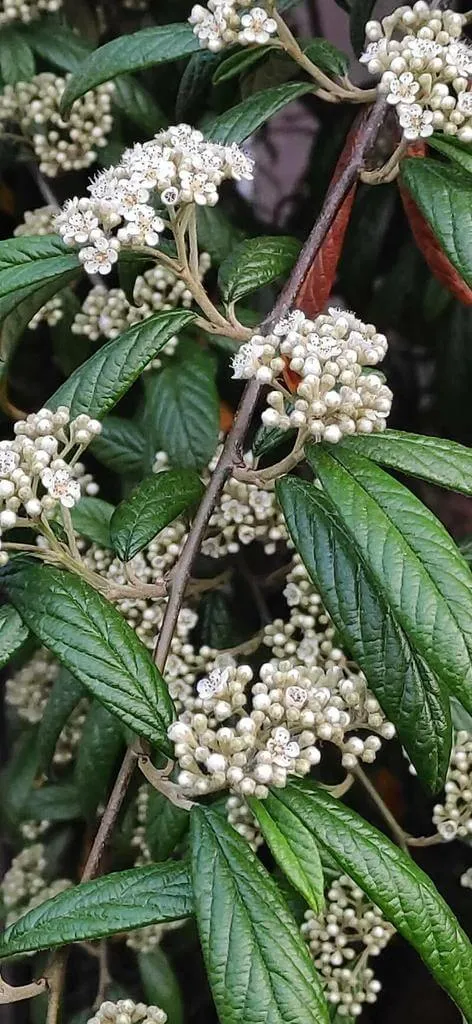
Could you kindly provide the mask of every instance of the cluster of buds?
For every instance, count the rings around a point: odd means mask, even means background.
[[[73,884],[67,879],[57,879],[49,885],[46,879],[47,864],[44,845],[40,842],[23,849],[13,860],[10,868],[5,874],[1,884],[1,891],[4,905],[7,911],[6,926],[12,924],[25,913],[61,892]]]
[[[129,999],[122,999],[115,1003],[109,1001],[103,1002],[92,1017],[88,1020],[86,1024],[166,1024],[167,1016],[163,1010],[154,1005],[146,1005],[142,1003],[137,1003]]]
[[[178,308],[190,308],[193,301],[192,295],[185,283],[170,270],[160,266],[155,266],[136,278],[133,293],[134,305],[129,302],[123,290],[118,288],[108,289],[103,285],[97,285],[92,288],[72,324],[71,329],[74,334],[83,335],[94,342],[101,337],[112,339],[118,336],[131,325],[141,322],[157,312]],[[202,253],[199,258],[199,278],[201,282],[211,263],[208,253]],[[174,355],[178,342],[178,337],[170,339],[162,350],[162,354],[169,356]],[[158,369],[162,361],[157,358],[148,365],[147,369]]]
[[[51,517],[60,505],[69,511],[81,497],[82,490],[79,478],[83,475],[83,465],[77,461],[81,453],[101,431],[101,424],[83,413],[71,421],[68,407],[60,406],[55,412],[45,408],[16,423],[14,429],[16,436],[13,441],[0,441],[0,533],[16,526],[19,512],[23,509],[28,519],[37,520],[42,516]],[[5,564],[9,557],[4,550],[0,555],[0,564]]]
[[[318,917],[310,910],[305,913],[305,920],[300,929],[309,946],[314,962],[322,977],[328,1002],[334,1006],[338,1015],[354,1018],[361,1014],[364,1004],[373,1004],[377,999],[382,984],[374,978],[374,972],[367,965],[370,957],[379,955],[395,932],[393,926],[386,922],[381,912],[347,876],[341,876],[332,883],[327,895],[327,905],[323,915]]]
[[[6,86],[0,97],[0,122],[18,124],[25,135],[30,137],[41,171],[49,177],[56,177],[59,173],[89,167],[96,159],[98,149],[105,146],[112,127],[111,102],[113,83],[104,83],[74,102],[68,117],[64,119],[60,111],[60,104],[67,80],[49,72],[43,72],[29,81]]]
[[[37,724],[41,720],[53,686],[59,674],[59,664],[46,648],[39,648],[25,664],[6,681],[5,694],[6,703],[15,710],[20,719],[30,724]],[[52,762],[57,766],[66,765],[74,758],[80,741],[89,703],[84,699],[76,706],[62,729],[57,741]],[[33,837],[25,834],[25,838]]]
[[[53,13],[60,9],[62,5],[62,0],[0,0],[0,26],[16,21],[25,23],[29,23],[44,14]]]
[[[226,47],[239,43],[243,45],[266,45],[277,35],[277,22],[263,6],[254,6],[254,0],[209,0],[206,8],[199,4],[195,4],[188,19],[202,47],[216,54]]]
[[[119,164],[102,171],[89,186],[90,198],[75,198],[68,201],[56,221],[56,228],[67,244],[80,246],[79,256],[88,273],[110,274],[122,246],[158,246],[160,234],[167,226],[151,204],[155,199],[172,211],[183,204],[215,205],[219,199],[218,188],[225,179],[252,179],[253,163],[236,144],[227,146],[205,141],[203,134],[184,123],[161,132],[144,144],[139,143],[124,152]]]
[[[261,414],[264,425],[285,430],[295,428],[316,441],[338,442],[345,436],[383,431],[391,408],[392,394],[380,375],[371,371],[384,357],[387,350],[387,339],[372,325],[361,322],[352,313],[332,308],[312,321],[298,310],[279,322],[268,336],[256,335],[239,349],[233,360],[233,377],[246,379],[255,378],[276,388],[267,395],[268,408]]]
[[[263,844],[264,840],[257,821],[244,799],[237,795],[230,795],[226,802],[226,810],[228,823],[245,839],[254,852]]]
[[[409,140],[428,137],[436,130],[455,136],[465,142],[472,142],[472,95],[469,91],[469,81],[472,74],[472,50],[468,42],[459,40],[466,18],[452,11],[432,10],[426,0],[419,0],[412,6],[401,6],[381,22],[371,21],[366,24],[367,49],[360,59],[373,75],[381,75],[379,90],[396,109],[404,137]]]
[[[456,838],[470,839],[472,832],[472,735],[464,730],[459,730],[456,735],[445,785],[445,797],[444,804],[435,805],[433,811],[433,821],[439,835],[446,841],[450,841]]]

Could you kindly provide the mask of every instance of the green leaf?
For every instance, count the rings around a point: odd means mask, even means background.
[[[207,645],[218,650],[224,650],[237,646],[249,637],[239,620],[241,616],[235,614],[238,609],[226,593],[219,588],[202,595],[199,605],[199,616],[198,625],[200,646]]]
[[[112,548],[110,534],[110,522],[115,510],[114,506],[104,500],[95,497],[83,496],[71,512],[72,523],[76,532],[104,548]]]
[[[63,114],[67,112],[74,101],[101,83],[111,80],[124,73],[140,70],[151,66],[176,60],[198,50],[199,44],[189,24],[173,24],[148,28],[109,41],[86,57],[67,85],[62,97],[61,108]]]
[[[2,78],[5,84],[14,86],[19,82],[27,82],[35,75],[35,60],[33,52],[27,40],[23,34],[11,27],[6,27],[0,33],[0,70]]]
[[[171,465],[181,468],[203,469],[211,459],[217,447],[219,427],[219,403],[215,380],[215,363],[209,355],[194,345],[184,346],[182,342],[170,365],[163,369],[149,382],[145,418],[145,432],[147,436],[151,461],[156,451],[160,449],[168,453]]]
[[[37,739],[37,748],[39,760],[39,770],[44,773],[48,768],[53,756],[59,736],[68,719],[80,701],[86,694],[84,686],[66,669],[61,667],[59,674],[54,683],[40,722]]]
[[[97,460],[109,469],[118,473],[122,476],[128,474],[132,475],[141,473],[143,469],[145,442],[144,434],[138,425],[132,421],[116,416],[109,415],[104,418],[101,434],[94,441],[90,450]]]
[[[204,488],[197,473],[191,469],[186,470],[171,470],[146,477],[135,489],[128,498],[121,503],[114,512],[110,525],[112,546],[122,561],[128,562],[162,530],[184,512],[199,502],[204,492]]]
[[[113,95],[113,102],[129,119],[135,125],[147,136],[151,137],[167,124],[166,118],[150,93],[131,75],[118,76],[115,82],[115,91]]]
[[[374,8],[377,0],[350,0],[350,31],[351,41],[354,51],[357,57],[364,50],[365,42],[365,26],[371,17]]]
[[[387,595],[411,641],[430,668],[468,710],[472,710],[472,574],[448,533],[432,513],[405,487],[367,460],[345,449],[339,451],[313,446],[308,451],[309,459],[348,530],[370,566],[378,585]]]
[[[177,122],[184,121],[192,123],[201,116],[202,105],[211,82],[214,69],[221,61],[222,55],[212,53],[208,50],[199,49],[197,52],[193,53],[186,65],[180,80],[175,105],[175,114]]]
[[[46,17],[37,20],[23,29],[33,50],[47,62],[65,71],[73,72],[91,51],[92,45],[62,22],[55,18]]]
[[[207,807],[194,807],[191,812],[192,873],[196,913],[203,954],[220,1024],[239,1024],[243,1021],[269,1021],[273,1024],[327,1024],[328,1014],[319,978],[298,930],[275,883],[246,843],[217,812]]]
[[[188,812],[171,803],[165,796],[153,788],[150,788],[149,792],[146,822],[146,841],[154,861],[164,861],[173,853],[176,847],[182,840],[189,827],[189,816]]]
[[[236,227],[231,222],[218,207],[203,206],[197,208],[197,221],[199,245],[202,251],[206,251],[210,254],[213,263],[219,265],[242,239],[242,232]]]
[[[212,82],[216,85],[229,80],[242,73],[250,67],[262,60],[274,47],[270,44],[242,49],[232,54],[219,63],[213,75]]]
[[[102,704],[135,732],[153,742],[165,753],[169,748],[166,733],[173,715],[173,708],[164,680],[153,663],[149,653],[128,624],[114,607],[87,583],[73,574],[44,565],[31,567],[27,560],[19,559],[2,572],[2,581],[11,600],[28,626],[41,642],[51,650],[59,660]]]
[[[403,473],[429,481],[443,487],[472,496],[472,453],[470,449],[455,442],[440,438],[407,433],[400,431],[388,430],[383,433],[363,436],[357,435],[342,442],[342,448],[354,452],[382,465],[395,469]]]
[[[0,667],[3,667],[10,659],[21,647],[29,635],[29,631],[22,621],[15,608],[11,605],[7,604],[3,604],[0,608]]]
[[[313,87],[310,83],[298,82],[277,86],[254,94],[239,104],[212,120],[205,128],[205,136],[213,141],[224,144],[241,143],[286,105],[306,94],[313,91]]]
[[[275,790],[264,802],[250,797],[248,803],[260,826],[263,835],[277,863],[293,886],[303,897],[317,915],[322,913],[324,906],[324,883],[322,866],[317,845],[311,833],[284,803],[279,801]]]
[[[221,265],[218,278],[219,286],[226,302],[236,302],[244,296],[253,292],[277,278],[287,275],[291,269],[300,251],[300,244],[296,239],[289,237],[266,237],[262,236],[254,239],[247,239],[232,249],[231,253]]]
[[[168,1024],[183,1024],[184,1018],[184,1010],[181,991],[175,974],[168,959],[161,948],[157,947],[151,953],[139,953],[137,957],[138,967],[146,1001],[150,1005],[159,1006],[167,1014]]]
[[[431,159],[407,158],[401,162],[401,176],[402,180],[433,231],[440,245],[457,271],[470,287],[472,287],[472,181],[462,168],[450,166]]]
[[[468,1022],[472,1021],[472,946],[453,914],[426,874],[406,855],[380,832],[327,793],[304,782],[299,782],[277,792],[277,798],[296,815],[337,862],[341,873],[349,875],[354,881],[382,911],[386,918],[417,951],[436,980],[449,994],[463,1012]]]
[[[90,941],[109,935],[187,917],[193,912],[192,889],[187,866],[183,863],[168,862],[161,865],[153,865],[110,874],[90,882],[81,884],[63,892],[30,911],[6,930],[0,941],[0,958],[24,953],[54,947],[76,941]]]
[[[196,318],[195,314],[185,310],[173,310],[158,313],[131,327],[116,339],[112,339],[76,370],[66,382],[58,389],[47,403],[49,408],[55,409],[60,405],[68,405],[73,417],[85,413],[99,419],[113,407],[131,386],[146,366],[170,339]]]
[[[4,365],[0,368],[4,371],[14,352],[17,343],[32,319],[42,306],[57,293],[63,291],[63,286],[73,281],[77,276],[77,270],[69,270],[58,278],[54,278],[41,286],[35,286],[33,291],[27,286],[20,291],[12,293],[16,304],[6,315],[1,323],[1,361]],[[5,298],[5,306],[10,305],[9,296]]]
[[[349,62],[348,56],[327,40],[323,38],[313,38],[308,44],[304,46],[304,52],[309,59],[318,67],[323,71],[331,75],[345,75],[348,70]]]
[[[292,539],[338,630],[344,644],[362,668],[385,713],[395,724],[401,740],[425,784],[435,792],[442,786],[448,768],[452,735],[448,700],[428,666],[418,654],[402,621],[390,599],[386,585],[374,575],[368,558],[357,544],[355,535],[349,533],[327,496],[316,487],[293,477],[285,477],[277,483],[277,492]]]
[[[432,147],[454,162],[458,164],[470,174],[472,174],[472,148],[470,143],[465,143],[453,137],[449,137],[434,133],[428,140],[428,146]]]
[[[258,458],[268,454],[278,447],[284,444],[291,443],[294,439],[297,431],[293,430],[286,431],[276,427],[265,427],[263,424],[256,432],[252,446],[253,454]]]
[[[93,819],[99,804],[106,799],[115,766],[124,743],[123,732],[118,718],[95,700],[91,706],[85,721],[76,760],[74,778],[77,789],[80,809],[86,819]]]
[[[75,783],[65,782],[48,784],[38,788],[33,788],[23,808],[23,817],[38,820],[48,820],[52,822],[65,822],[80,817],[81,809],[78,790]]]
[[[24,807],[29,797],[38,772],[38,755],[36,745],[37,728],[27,728],[21,732],[7,763],[0,776],[2,796],[2,801],[0,808],[2,822],[15,832],[24,817]]]

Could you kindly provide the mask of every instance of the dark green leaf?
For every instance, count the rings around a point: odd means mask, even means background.
[[[102,432],[94,441],[91,447],[92,454],[106,467],[122,475],[140,473],[143,469],[145,445],[144,435],[138,425],[131,421],[115,416],[106,416],[103,422]]]
[[[50,328],[54,360],[64,377],[68,377],[72,372],[88,358],[92,349],[92,343],[90,339],[72,332],[72,324],[77,314],[81,308],[81,304],[77,296],[71,288],[64,288],[60,294],[62,311],[61,319]]]
[[[219,650],[224,650],[238,645],[247,638],[236,614],[236,609],[228,596],[220,588],[203,595],[199,604],[199,620],[198,624],[200,643]]]
[[[202,498],[204,488],[196,471],[188,470],[170,470],[146,477],[135,489],[128,498],[121,503],[114,512],[110,527],[112,546],[122,561],[127,562],[146,546],[161,530],[194,505]]]
[[[196,914],[204,958],[220,1024],[239,1024],[243,1021],[267,1021],[277,1024],[327,1024],[328,1016],[320,981],[297,928],[276,885],[246,843],[218,813],[208,808],[195,806],[191,812],[192,871]]]
[[[72,523],[76,532],[104,548],[112,548],[110,534],[110,522],[115,510],[114,506],[104,500],[95,497],[83,496],[71,512]]]
[[[259,458],[269,453],[283,444],[291,443],[296,435],[296,430],[291,430],[287,431],[276,427],[265,427],[263,424],[257,431],[254,438],[252,449],[255,457]]]
[[[304,46],[304,51],[306,55],[315,65],[328,74],[333,75],[345,75],[348,69],[349,63],[348,56],[327,40],[323,38],[313,38],[308,44]]]
[[[32,565],[25,560],[18,560],[3,571],[2,581],[12,602],[33,632],[101,703],[134,731],[148,739],[166,753],[169,746],[166,736],[167,728],[172,718],[173,708],[165,683],[152,661],[150,654],[118,611],[99,593],[77,576],[45,565]]]
[[[371,17],[376,1],[377,0],[350,0],[350,30],[351,40],[354,51],[357,57],[363,51],[365,43],[365,26]]]
[[[16,344],[34,316],[49,299],[59,292],[63,291],[64,286],[73,281],[78,275],[78,271],[74,269],[59,275],[41,286],[34,285],[33,287],[26,286],[22,289],[11,294],[15,304],[5,316],[1,325],[1,360],[2,364],[8,364],[15,350]],[[11,307],[10,297],[6,296],[2,308]]]
[[[463,1012],[468,1022],[472,1021],[472,946],[453,914],[427,875],[406,855],[380,832],[323,790],[311,788],[309,783],[299,782],[277,792],[277,798],[291,809],[337,862],[341,873],[349,875],[355,882],[383,912],[386,918],[417,951],[436,980],[449,994]]]
[[[213,84],[217,85],[222,82],[227,81],[243,72],[263,59],[274,47],[270,44],[242,49],[232,54],[219,63],[213,75]]]
[[[401,164],[401,176],[402,180],[433,231],[440,245],[457,271],[470,287],[472,287],[472,179],[462,168],[450,166],[431,159],[406,158]]]
[[[198,236],[200,248],[210,254],[213,263],[219,265],[242,239],[242,233],[237,227],[233,225],[218,207],[202,206],[197,209]]]
[[[114,102],[129,119],[134,124],[146,135],[151,137],[167,124],[166,118],[150,93],[131,75],[118,76],[115,82],[115,91],[113,97]]]
[[[2,771],[0,781],[1,785],[2,799],[0,810],[2,822],[14,831],[18,828],[18,824],[23,820],[25,804],[30,795],[35,779],[38,773],[38,756],[36,742],[37,728],[26,728],[21,734],[10,755],[8,763]]]
[[[200,470],[208,464],[216,449],[219,429],[219,403],[215,380],[215,366],[211,356],[194,345],[185,346],[181,343],[172,363],[157,374],[149,384],[145,423],[145,429],[152,461],[155,452],[160,449],[167,452],[172,466]]]
[[[48,407],[54,409],[61,405],[67,405],[74,417],[84,412],[93,417],[100,418],[113,407],[131,386],[150,361],[154,358],[164,345],[182,329],[195,319],[195,314],[186,310],[172,310],[158,313],[131,327],[117,338],[108,342],[72,374],[70,378],[57,390],[48,402]]]
[[[118,718],[96,701],[93,701],[85,721],[77,754],[74,777],[77,790],[80,809],[86,819],[94,818],[98,805],[106,798],[117,759],[123,747],[123,732]]]
[[[35,75],[35,60],[33,52],[24,35],[10,26],[2,29],[0,33],[0,70],[3,81],[8,85],[14,86],[19,82],[27,82]]]
[[[382,465],[390,467],[403,473],[429,481],[443,487],[472,496],[472,453],[469,448],[446,439],[390,430],[383,433],[363,436],[358,435],[343,441],[342,445],[348,452],[353,451]]]
[[[260,826],[263,835],[277,863],[293,886],[303,897],[317,915],[321,914],[324,907],[324,887],[323,872],[318,847],[312,834],[284,803],[277,799],[277,790],[264,801],[249,797],[248,803]]]
[[[287,275],[291,269],[300,251],[300,244],[296,239],[289,237],[261,237],[245,240],[235,247],[221,265],[218,278],[219,286],[226,302],[234,302],[264,286],[277,278]]]
[[[331,500],[370,567],[378,585],[387,596],[415,648],[431,669],[468,710],[472,710],[472,574],[453,541],[440,522],[410,491],[369,461],[346,450],[313,446],[308,450],[309,458]]]
[[[180,79],[175,106],[176,121],[187,121],[191,123],[201,115],[202,102],[210,85],[214,69],[220,62],[223,55],[212,53],[208,50],[200,49],[191,56]]]
[[[33,788],[23,808],[23,817],[39,821],[46,820],[53,822],[65,822],[81,816],[81,809],[78,790],[75,784],[68,782],[47,784],[37,789]]]
[[[189,816],[187,811],[183,810],[172,803],[162,794],[151,787],[149,793],[146,823],[146,841],[154,861],[163,861],[169,858],[189,828]]]
[[[47,770],[53,756],[59,736],[69,717],[79,702],[87,694],[84,686],[66,669],[61,667],[58,677],[54,682],[39,727],[37,741],[37,746],[39,761],[39,769],[43,772]]]
[[[57,946],[76,941],[90,941],[112,934],[186,917],[193,913],[192,889],[187,866],[182,863],[168,862],[161,865],[146,866],[108,875],[65,891],[30,911],[6,930],[0,941],[0,957],[5,958],[18,954]]]
[[[103,82],[111,80],[122,74],[146,68],[158,64],[166,63],[195,52],[200,46],[189,24],[179,23],[149,28],[111,40],[86,57],[67,85],[62,98],[61,108],[63,113],[68,111],[73,101]]]
[[[158,947],[149,953],[139,953],[137,958],[140,977],[147,1003],[151,1005],[158,1006],[167,1014],[168,1024],[183,1024],[184,1018],[184,1011],[181,991],[175,974],[167,958],[161,948]]]
[[[462,142],[454,137],[441,135],[434,133],[428,140],[428,146],[432,147],[454,162],[458,164],[470,174],[472,174],[472,148],[470,144]]]
[[[401,740],[426,785],[436,792],[443,783],[449,762],[451,742],[451,728],[448,698],[442,692],[434,674],[416,651],[383,581],[378,581],[363,550],[356,545],[355,535],[350,534],[326,496],[316,487],[293,477],[285,477],[277,484],[277,491],[292,539],[339,632],[343,642],[365,672],[369,684],[387,715],[395,724]]]
[[[15,608],[11,605],[7,604],[3,604],[0,608],[0,667],[3,667],[20,648],[27,638],[29,631],[22,621]]]
[[[27,37],[32,48],[47,62],[65,71],[73,72],[91,51],[92,47],[90,43],[73,31],[68,26],[56,19],[50,18],[40,18],[27,27]]]
[[[216,142],[227,144],[234,142],[241,143],[286,105],[313,90],[311,83],[302,82],[281,85],[254,94],[239,104],[217,117],[205,127],[205,133],[206,137]]]

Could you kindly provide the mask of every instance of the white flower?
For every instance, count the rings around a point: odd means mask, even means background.
[[[91,232],[98,227],[98,219],[92,209],[89,208],[89,201],[75,197],[66,202],[61,212],[55,219],[55,228],[59,233],[66,244],[84,244],[89,240]]]
[[[242,29],[239,34],[239,42],[243,43],[264,45],[269,41],[271,36],[277,32],[277,24],[275,20],[269,16],[263,8],[255,7],[240,18]]]
[[[93,246],[88,246],[82,249],[79,254],[80,261],[84,264],[84,268],[86,272],[92,274],[98,273],[105,275],[110,273],[114,264],[118,259],[118,251],[120,246],[118,240],[113,238],[107,238],[103,235],[95,240]]]
[[[71,509],[78,502],[81,496],[81,491],[79,482],[72,477],[70,469],[66,467],[55,470],[49,468],[44,470],[41,475],[41,482],[51,496],[56,499],[66,508]]]
[[[197,685],[197,690],[200,697],[205,700],[213,697],[224,692],[226,688],[230,674],[229,668],[221,669],[215,668],[208,676],[200,680]]]
[[[254,164],[253,159],[246,154],[240,149],[236,143],[234,143],[225,148],[225,159],[232,178],[236,180],[253,180]]]
[[[397,108],[400,124],[403,129],[403,134],[406,139],[411,140],[415,140],[419,138],[427,138],[434,132],[433,123],[433,115],[431,111],[423,109],[419,104],[404,104],[400,103]]]
[[[463,114],[467,116],[472,116],[472,93],[468,91],[459,93],[457,104],[457,109]]]
[[[446,49],[445,55],[447,64],[456,68],[460,76],[468,77],[472,76],[472,47],[466,43],[456,42],[452,42]]]
[[[261,360],[264,352],[264,347],[259,340],[253,339],[243,344],[235,354],[232,359],[233,379],[249,379],[255,375],[261,364]]]
[[[308,698],[308,692],[305,688],[295,685],[293,686],[289,686],[285,692],[287,704],[298,709],[303,708]]]
[[[438,43],[432,40],[420,38],[413,36],[405,36],[402,42],[402,49],[406,49],[412,57],[423,60],[426,63],[441,55],[443,51],[443,47]]]
[[[12,450],[10,441],[2,441],[0,444],[0,477],[7,477],[17,468],[19,461],[19,457],[18,453]]]
[[[299,744],[295,741],[291,740],[290,732],[285,727],[281,726],[273,730],[270,738],[267,743],[267,750],[271,753],[273,763],[280,767],[287,769],[293,767],[293,761],[299,757],[300,753],[300,749]]]
[[[392,105],[400,103],[407,104],[411,104],[415,102],[420,86],[411,72],[404,72],[399,77],[391,76],[387,81],[387,85],[389,90],[386,97],[387,102]],[[385,74],[382,81],[384,82],[388,73]]]

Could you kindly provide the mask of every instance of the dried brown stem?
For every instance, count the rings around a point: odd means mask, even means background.
[[[0,977],[0,1005],[8,1004],[32,998],[40,994],[45,991],[47,983],[45,978],[41,978],[28,984],[17,986],[12,986],[5,981]]]

